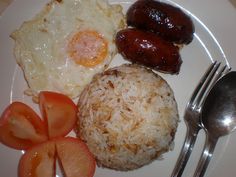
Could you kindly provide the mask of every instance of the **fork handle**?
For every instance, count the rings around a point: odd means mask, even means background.
[[[192,151],[194,145],[197,137],[197,135],[200,129],[200,127],[190,127],[192,128],[188,128],[187,131],[184,143],[182,147],[181,152],[179,156],[174,169],[171,175],[171,177],[181,177],[188,160]]]
[[[217,143],[218,139],[218,137],[213,137],[208,135],[206,138],[206,142],[204,146],[204,149],[201,156],[198,164],[194,174],[194,177],[203,177],[213,154],[213,152]]]

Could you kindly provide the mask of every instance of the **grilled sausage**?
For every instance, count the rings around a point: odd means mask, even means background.
[[[167,73],[176,74],[179,72],[182,61],[179,52],[179,48],[172,43],[164,40],[155,34],[150,32],[146,32],[136,29],[132,29],[128,28],[118,32],[116,36],[116,43],[119,53],[126,59],[132,62],[141,64],[154,69]]]
[[[127,14],[127,24],[140,29],[149,30],[158,34],[166,40],[168,40],[178,44],[187,44],[191,42],[193,38],[193,34],[195,30],[191,18],[184,13],[181,9],[165,3],[152,0],[138,0],[128,9]]]

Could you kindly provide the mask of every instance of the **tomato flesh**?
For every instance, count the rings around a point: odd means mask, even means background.
[[[77,138],[67,137],[66,138],[62,138],[58,140],[57,139],[56,145],[57,153],[59,157],[60,163],[65,174],[65,176],[70,177],[76,176],[91,177],[94,175],[95,171],[96,163],[94,158],[90,151],[89,152],[88,148],[83,141]]]
[[[26,151],[24,155],[21,158],[19,164],[19,177],[50,177],[55,176],[55,166],[56,158],[55,143],[52,141],[48,141],[35,146],[34,146]]]
[[[1,142],[6,145],[13,148],[22,150],[27,149],[33,145],[36,144],[46,141],[48,139],[46,127],[43,122],[37,114],[30,107],[23,103],[19,102],[14,102],[8,106],[5,110],[1,116],[0,123],[0,142]]]
[[[66,135],[74,128],[77,118],[77,108],[73,101],[68,97],[64,95],[58,93],[46,91],[42,91],[39,95],[39,103],[41,112],[44,119],[47,125],[49,138],[61,137]]]

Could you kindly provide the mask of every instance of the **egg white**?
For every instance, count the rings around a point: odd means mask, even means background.
[[[92,79],[93,75],[104,70],[109,64],[114,56],[117,52],[114,42],[114,37],[117,31],[125,26],[124,17],[121,5],[109,5],[106,0],[65,0],[59,1],[53,0],[45,6],[43,10],[31,20],[23,23],[19,29],[13,32],[11,36],[15,41],[15,47],[14,52],[17,63],[21,66],[30,89],[30,93],[35,97],[40,91],[45,90],[56,91],[67,95],[72,98],[76,98],[84,88]],[[76,63],[73,59],[71,59],[67,51],[68,45],[72,37],[80,31],[85,31],[87,30],[92,30],[97,32],[108,42],[108,52],[104,61],[93,67],[86,67]]]

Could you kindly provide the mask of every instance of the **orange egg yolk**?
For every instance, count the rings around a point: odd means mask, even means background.
[[[98,32],[94,31],[80,31],[73,36],[69,43],[68,47],[68,51],[69,55],[76,63],[86,67],[92,67],[99,64],[100,63],[105,60],[108,50],[108,46],[107,42]]]

